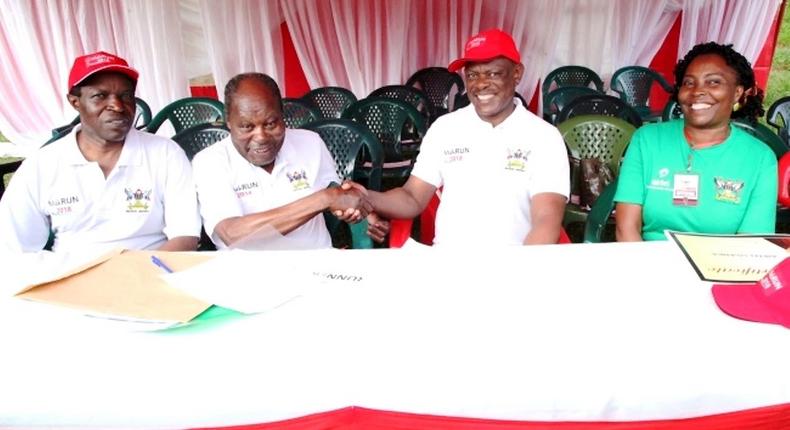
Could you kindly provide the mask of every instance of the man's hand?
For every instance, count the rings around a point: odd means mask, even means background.
[[[329,205],[330,212],[343,221],[351,223],[356,223],[360,221],[371,213],[372,207],[366,198],[365,194],[358,189],[345,185],[341,187],[329,189],[332,194],[332,199]]]
[[[367,233],[375,242],[379,243],[383,243],[390,229],[390,223],[387,221],[379,217],[375,212],[371,212],[367,217],[368,224],[368,228]]]

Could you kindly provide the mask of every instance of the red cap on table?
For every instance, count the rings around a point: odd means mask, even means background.
[[[719,307],[726,313],[737,318],[751,321],[776,324],[790,328],[790,256],[778,264],[756,283],[752,284],[724,285],[713,285],[712,292],[715,300]]]
[[[127,76],[136,82],[138,78],[138,72],[129,66],[127,61],[115,55],[102,51],[100,51],[75,58],[74,62],[69,75],[68,84],[69,91],[75,86],[82,82],[89,77],[100,72],[118,72]]]
[[[467,62],[486,62],[494,59],[498,57],[504,57],[509,59],[516,63],[521,63],[520,55],[513,39],[510,35],[498,29],[490,29],[482,32],[470,38],[466,43],[462,57],[452,62],[448,67],[449,71],[454,72],[465,66]]]

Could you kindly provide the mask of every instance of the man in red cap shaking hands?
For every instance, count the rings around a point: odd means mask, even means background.
[[[52,232],[54,236],[53,251],[85,248],[108,248],[182,250],[195,250],[200,232],[200,223],[190,164],[182,149],[172,140],[138,131],[132,127],[136,108],[135,94],[138,72],[123,59],[107,52],[97,52],[76,58],[69,75],[67,99],[79,114],[80,123],[68,136],[44,147],[22,163],[0,202],[0,248],[16,252],[33,252],[43,249]]]
[[[524,108],[514,94],[524,70],[519,53],[511,36],[494,28],[474,36],[466,43],[463,56],[449,64],[450,72],[462,69],[471,105],[438,118],[426,134],[411,175],[404,186],[382,193],[368,191],[368,198],[375,212],[384,217],[410,219],[422,212],[438,188],[442,187],[442,195],[436,218],[434,245],[485,246],[556,243],[560,235],[562,220],[569,190],[569,167],[564,142],[558,130]]]

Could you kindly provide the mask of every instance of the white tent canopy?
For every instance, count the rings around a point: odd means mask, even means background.
[[[261,71],[284,83],[284,60],[280,26],[286,24],[310,87],[333,85],[348,87],[360,98],[382,85],[403,83],[418,68],[447,64],[460,54],[464,41],[475,32],[496,26],[511,33],[519,46],[527,71],[519,89],[529,101],[538,81],[555,67],[567,64],[585,65],[607,79],[617,68],[629,65],[649,65],[679,13],[683,12],[678,57],[697,43],[712,40],[731,43],[753,63],[758,57],[782,0],[493,0],[240,0],[229,2],[206,0],[0,0],[0,49],[4,79],[0,85],[0,129],[10,140],[31,149],[48,139],[51,128],[69,122],[76,114],[66,102],[66,79],[74,57],[101,49],[119,54],[140,71],[138,95],[150,104],[154,112],[173,100],[189,96],[189,78],[212,73],[220,90],[229,77],[241,72]]]

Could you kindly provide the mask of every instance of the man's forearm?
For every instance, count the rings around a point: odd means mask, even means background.
[[[190,236],[179,236],[168,240],[157,249],[163,251],[194,251],[197,249],[199,238]]]

